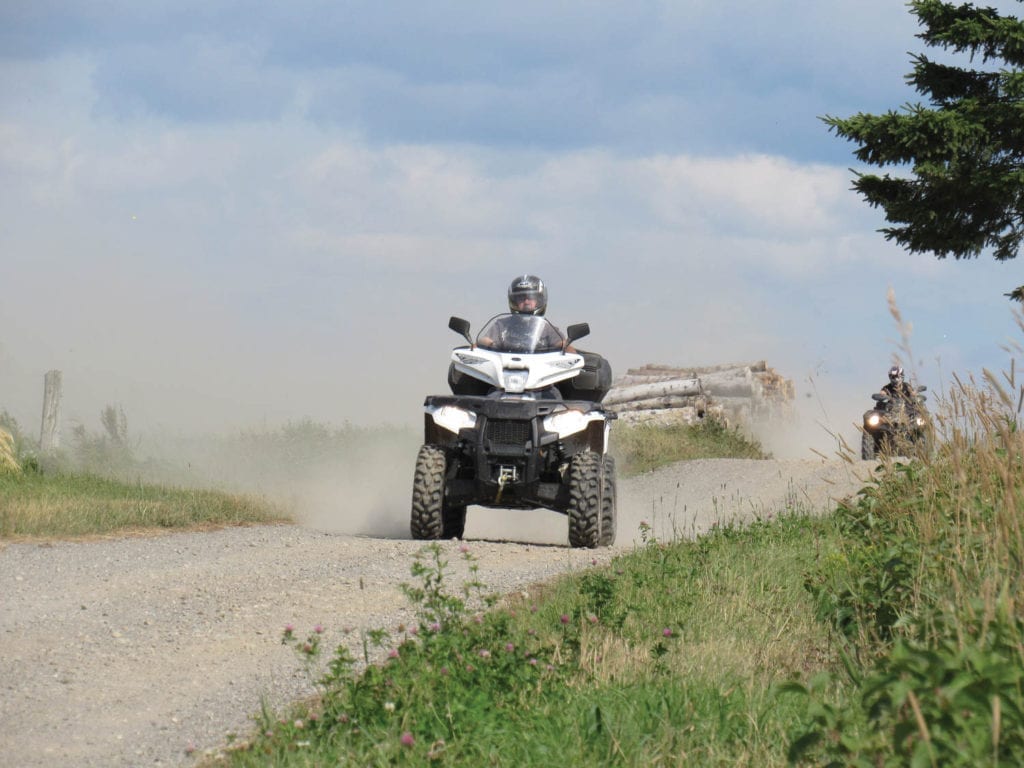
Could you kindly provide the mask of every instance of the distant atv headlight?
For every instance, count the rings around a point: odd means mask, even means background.
[[[925,421],[923,417],[919,415],[915,417],[915,423],[917,427],[922,427],[925,425]]]
[[[881,417],[878,413],[874,413],[866,418],[866,424],[871,427],[877,427],[881,422]]]
[[[546,431],[557,433],[561,439],[584,430],[591,421],[583,412],[576,410],[567,410],[547,416],[543,421],[543,426]]]
[[[457,435],[461,429],[475,427],[477,417],[475,413],[454,406],[446,405],[439,408],[432,413],[432,418],[437,425]]]

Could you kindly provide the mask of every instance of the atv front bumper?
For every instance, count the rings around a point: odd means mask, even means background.
[[[588,450],[603,454],[606,446],[606,424],[615,414],[606,413],[600,406],[588,401],[509,399],[469,396],[432,396],[425,399],[425,443],[438,445],[445,451],[447,462],[445,490],[447,503],[451,505],[475,505],[504,508],[546,508],[565,513],[569,505],[569,492],[565,473],[573,456]],[[559,419],[577,419],[582,429],[569,434],[546,428]]]

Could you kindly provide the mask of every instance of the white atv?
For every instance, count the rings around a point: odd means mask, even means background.
[[[492,318],[473,342],[468,321],[452,316],[448,326],[466,339],[468,345],[454,348],[448,373],[452,396],[428,396],[425,400],[425,438],[417,457],[412,497],[411,532],[414,539],[462,538],[465,527],[467,505],[513,509],[546,508],[567,515],[569,544],[574,547],[608,546],[614,542],[616,506],[614,460],[607,454],[610,421],[616,417],[599,405],[611,384],[611,368],[599,354],[565,351],[572,342],[589,334],[589,324],[570,325],[566,337],[541,316],[507,313]]]

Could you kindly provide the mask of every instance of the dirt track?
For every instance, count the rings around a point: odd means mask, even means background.
[[[360,629],[395,628],[412,617],[398,586],[410,580],[409,566],[420,543],[404,540],[345,535],[293,525],[79,543],[0,544],[0,581],[5,587],[0,609],[0,753],[6,766],[189,766],[198,754],[223,742],[228,733],[245,733],[263,698],[276,705],[307,693],[311,687],[291,650],[280,644],[282,627],[291,622],[301,634],[322,623],[328,649],[344,642],[356,648]],[[862,486],[871,465],[818,460],[707,460],[683,463],[620,483],[618,539],[612,550],[571,550],[566,547],[565,518],[545,511],[510,514],[470,508],[465,546],[477,557],[482,581],[498,591],[524,590],[537,581],[605,561],[637,541],[642,520],[661,538],[699,535],[714,524],[776,514],[787,506],[818,510]],[[458,578],[464,571],[457,542],[445,542]],[[406,516],[405,508],[392,510],[397,519]]]

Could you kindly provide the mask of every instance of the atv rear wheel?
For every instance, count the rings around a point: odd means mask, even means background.
[[[874,437],[867,432],[862,432],[861,458],[864,460],[873,460],[876,456],[876,446]]]
[[[571,464],[569,482],[570,502],[568,510],[569,542],[572,547],[591,548],[609,545],[614,538],[615,502],[614,463],[611,459],[592,452],[585,452],[575,457]]]
[[[413,538],[420,540],[435,540],[443,537],[447,527],[443,518],[446,460],[443,450],[436,445],[422,445],[417,456],[413,487],[410,530]]]

